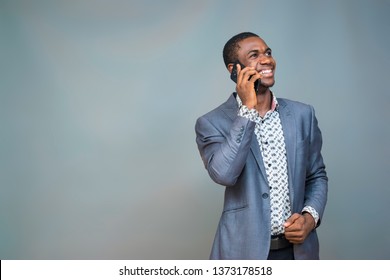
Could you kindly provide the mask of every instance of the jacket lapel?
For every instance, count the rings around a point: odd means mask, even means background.
[[[293,186],[295,170],[296,152],[296,128],[295,119],[286,102],[282,99],[278,99],[279,107],[279,112],[283,130],[285,140],[285,144],[287,155],[288,174],[291,204],[293,207],[294,190]]]
[[[268,179],[266,173],[264,164],[259,145],[255,132],[253,135],[250,149],[252,153],[256,160],[258,166],[261,171],[261,175],[262,174],[264,179],[267,183],[269,186]]]

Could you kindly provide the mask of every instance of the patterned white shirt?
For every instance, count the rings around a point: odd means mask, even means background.
[[[259,145],[264,164],[270,190],[271,218],[271,235],[276,235],[284,233],[284,223],[291,215],[291,208],[288,181],[287,156],[283,131],[278,110],[278,103],[276,97],[272,94],[272,102],[271,109],[262,118],[256,109],[250,109],[244,105],[243,106],[238,94],[236,98],[240,109],[237,115],[247,118],[256,123],[255,128],[255,132]],[[318,220],[318,213],[311,206],[306,206],[301,212],[309,212],[315,220],[316,225]]]

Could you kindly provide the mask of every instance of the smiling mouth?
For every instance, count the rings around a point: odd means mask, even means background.
[[[270,69],[266,69],[268,70],[261,70],[259,73],[263,75],[273,74],[272,73],[274,72]]]

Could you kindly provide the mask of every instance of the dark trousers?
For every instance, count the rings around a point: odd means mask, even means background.
[[[268,260],[294,260],[294,257],[293,246],[289,246],[289,247],[281,249],[275,250],[270,250],[268,257]]]

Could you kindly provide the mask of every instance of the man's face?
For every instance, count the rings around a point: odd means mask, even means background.
[[[271,87],[275,84],[274,74],[276,66],[276,61],[273,59],[271,49],[267,45],[261,38],[257,37],[249,37],[239,42],[240,47],[237,52],[238,60],[246,66],[253,67],[262,75],[261,81],[261,85],[265,87]]]

